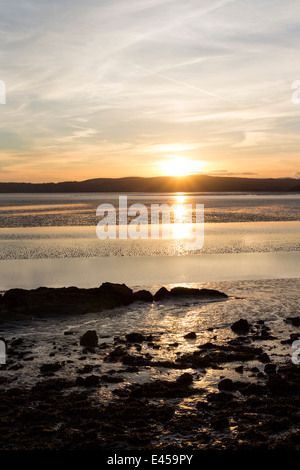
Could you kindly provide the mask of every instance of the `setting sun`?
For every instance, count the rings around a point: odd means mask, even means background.
[[[174,157],[159,163],[160,168],[163,175],[168,176],[185,176],[203,171],[204,165],[204,161],[194,160],[188,159],[184,157]]]

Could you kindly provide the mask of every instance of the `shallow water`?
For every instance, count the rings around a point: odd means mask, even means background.
[[[236,337],[229,327],[232,323],[241,318],[247,318],[250,324],[262,319],[271,330],[272,335],[287,339],[294,330],[284,319],[288,317],[297,315],[300,301],[300,279],[284,280],[244,281],[213,283],[198,283],[188,284],[189,287],[206,287],[220,290],[230,295],[228,300],[208,303],[185,299],[165,302],[155,302],[151,304],[139,303],[105,312],[63,317],[58,315],[22,321],[14,321],[2,323],[0,329],[0,335],[5,332],[5,338],[9,342],[14,338],[24,338],[28,348],[27,358],[33,356],[34,360],[21,360],[23,367],[16,372],[5,371],[7,376],[16,377],[14,385],[31,385],[41,379],[39,368],[43,363],[66,361],[63,369],[54,375],[76,379],[78,369],[87,363],[95,366],[94,373],[106,373],[112,370],[123,372],[124,366],[118,362],[110,363],[102,362],[113,346],[113,340],[117,337],[123,338],[125,334],[136,331],[146,335],[153,335],[160,349],[155,350],[143,343],[139,352],[132,346],[132,354],[143,354],[150,353],[154,360],[175,360],[178,352],[183,353],[194,351],[198,345],[211,341],[218,344],[226,344],[228,339]],[[179,370],[149,367],[141,367],[139,373],[124,374],[125,380],[120,386],[125,386],[131,383],[139,383],[160,378],[175,379],[185,371],[195,373],[195,370]],[[257,341],[255,346],[263,347],[274,361],[279,362],[291,357],[292,351],[291,345],[282,345],[278,339],[271,341]],[[95,329],[100,337],[100,344],[107,343],[107,348],[98,350],[97,354],[88,354],[85,359],[79,341],[80,336],[88,329]],[[210,369],[206,371],[198,369],[195,385],[213,390],[225,371]],[[102,388],[96,393],[103,398],[111,398],[111,391],[116,388],[116,383]],[[243,378],[251,380],[251,369],[254,365],[263,370],[262,363],[247,362]],[[239,374],[233,370],[240,364],[232,362],[225,376],[239,380]],[[192,331],[197,334],[197,340],[185,340],[184,335]],[[153,293],[161,286],[150,286]],[[65,330],[73,333],[70,335],[64,335]],[[55,357],[49,357],[49,353],[55,353]],[[139,288],[149,288],[140,284]],[[174,284],[165,286],[171,288]]]
[[[80,287],[96,286],[105,281],[120,282],[133,285],[139,282],[151,285],[156,283],[213,281],[243,279],[293,278],[300,276],[299,263],[300,219],[300,194],[251,194],[247,193],[185,194],[129,194],[128,205],[139,202],[145,204],[148,210],[153,203],[165,203],[172,204],[180,201],[185,204],[204,204],[204,242],[202,250],[188,251],[184,236],[179,234],[169,239],[99,240],[96,235],[96,227],[99,220],[96,216],[96,208],[101,203],[108,203],[118,207],[118,195],[111,193],[86,193],[82,194],[0,194],[0,291],[15,287],[61,286],[76,285]]]
[[[204,204],[206,223],[277,221],[300,221],[300,195],[275,193],[270,194],[236,193],[163,193],[159,194],[139,193],[129,193],[128,198],[128,206],[134,203],[142,203],[149,209],[151,205],[165,203],[171,205],[178,202],[178,198],[185,204],[199,204]],[[95,226],[100,218],[95,216],[98,205],[104,203],[113,204],[117,211],[119,202],[118,198],[119,194],[113,193],[89,193],[65,194],[55,193],[43,194],[0,194],[0,228],[17,227],[79,226]]]
[[[97,238],[95,226],[79,227],[44,227],[12,228],[0,229],[0,260],[11,259],[62,258],[110,257],[131,256],[171,256],[193,254],[204,254],[262,252],[298,251],[300,247],[300,222],[249,222],[245,223],[204,223],[204,243],[201,250],[192,251],[187,250],[185,239],[178,238],[172,239],[141,239],[133,240],[129,238],[124,240],[116,239],[101,240]]]

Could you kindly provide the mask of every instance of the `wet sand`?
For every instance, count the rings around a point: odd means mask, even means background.
[[[1,331],[8,331],[7,364],[1,366],[0,384],[1,390],[0,446],[5,450],[137,450],[177,451],[184,449],[192,451],[224,449],[231,450],[254,449],[299,450],[300,444],[299,422],[300,418],[300,366],[292,362],[290,348],[278,356],[269,354],[270,344],[291,346],[299,336],[300,316],[282,318],[282,329],[274,331],[268,317],[257,320],[242,319],[229,325],[220,339],[217,328],[213,323],[205,328],[206,342],[199,331],[182,331],[172,343],[164,340],[164,332],[131,330],[119,336],[107,337],[91,327],[79,334],[76,328],[80,323],[80,316],[67,315],[72,327],[59,331],[60,323],[57,317],[58,330],[53,330],[51,346],[47,343],[49,359],[41,361],[38,352],[43,346],[44,337],[18,334],[17,322],[33,327],[37,319],[20,312],[18,319],[1,315]],[[166,308],[171,308],[176,299],[159,298]],[[29,370],[32,380],[25,383],[19,378]],[[45,313],[38,320],[46,325],[49,318]],[[138,301],[141,309],[146,302]]]

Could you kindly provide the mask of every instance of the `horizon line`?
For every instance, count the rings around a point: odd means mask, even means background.
[[[120,177],[102,177],[90,178],[83,180],[66,180],[54,182],[54,181],[35,182],[27,181],[0,181],[0,184],[52,184],[75,183],[80,183],[97,180],[120,180],[137,178],[138,179],[147,179],[147,180],[160,178],[165,179],[171,179],[176,180],[199,176],[200,177],[223,178],[227,179],[231,178],[235,179],[260,180],[283,180],[287,179],[292,180],[299,181],[300,177],[293,177],[289,176],[281,177],[266,177],[258,176],[240,175],[242,176],[234,175],[217,175],[198,173],[193,173],[193,174],[178,176],[169,176],[165,175],[151,176],[138,176],[136,175]]]

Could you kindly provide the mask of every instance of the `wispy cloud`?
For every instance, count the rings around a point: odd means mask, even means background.
[[[263,176],[270,170],[279,175],[296,173],[298,162],[300,106],[291,104],[291,82],[300,78],[296,59],[300,45],[300,5],[298,0],[255,0],[248,2],[233,0],[186,0],[132,0],[88,1],[70,0],[29,0],[22,2],[12,0],[2,6],[0,24],[2,46],[0,56],[2,66],[0,79],[5,81],[7,88],[7,105],[1,105],[0,165],[4,172],[0,179],[34,180],[64,179],[102,175],[146,174],[156,168],[152,163],[167,158],[168,152],[158,150],[180,142],[188,148],[177,149],[178,156],[206,161],[210,171],[226,167],[228,171],[255,172]],[[293,165],[283,165],[287,158]]]

